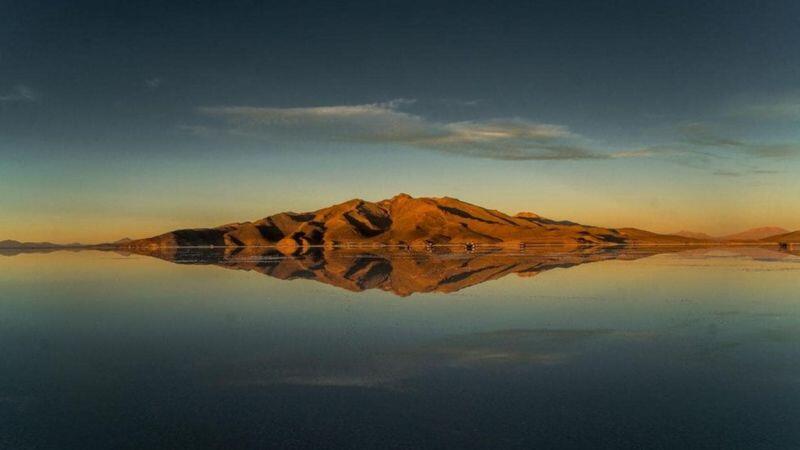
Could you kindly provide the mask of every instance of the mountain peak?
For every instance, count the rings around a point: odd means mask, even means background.
[[[407,200],[413,199],[414,198],[410,195],[405,193],[399,193],[391,198],[390,201],[393,202]]]

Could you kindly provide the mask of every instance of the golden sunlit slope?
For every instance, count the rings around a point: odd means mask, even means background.
[[[501,245],[538,244],[610,244],[657,243],[671,244],[699,242],[695,239],[678,236],[658,234],[632,228],[616,229],[588,226],[566,221],[555,221],[530,213],[523,213],[513,216],[448,197],[436,198],[414,198],[404,193],[377,203],[356,199],[308,213],[281,213],[252,222],[236,223],[210,228],[177,230],[154,237],[121,244],[122,247],[149,248],[192,246],[224,246],[235,247],[276,245],[288,249],[317,245],[338,246],[353,244],[401,245],[415,246],[459,244],[469,243]]]

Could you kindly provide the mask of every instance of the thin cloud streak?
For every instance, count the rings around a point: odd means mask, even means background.
[[[795,92],[783,92],[780,96],[764,98],[753,102],[749,102],[730,107],[726,114],[729,118],[742,118],[775,121],[795,121],[800,120],[800,93]]]
[[[395,144],[471,157],[504,160],[583,160],[649,156],[641,152],[602,153],[586,145],[583,138],[561,125],[534,122],[519,118],[449,122],[435,122],[399,109],[415,101],[406,99],[398,99],[389,102],[357,105],[289,108],[230,106],[198,108],[201,114],[224,121],[230,133],[275,138],[301,136],[306,139],[366,143]]]
[[[623,151],[615,152],[610,155],[613,158],[638,158],[649,157],[654,156],[655,153],[649,149],[638,149],[640,150],[627,151]]]
[[[155,90],[159,88],[163,83],[163,80],[159,77],[153,77],[144,80],[144,85],[147,89],[151,90]]]
[[[713,173],[713,174],[717,176],[732,177],[741,177],[742,173],[736,171],[722,170],[718,170]]]
[[[699,148],[724,149],[730,149],[755,158],[778,159],[783,159],[795,157],[800,155],[800,143],[787,142],[781,143],[756,143],[748,142],[734,138],[721,135],[716,133],[709,127],[703,124],[697,123],[684,126],[680,128],[685,143],[691,146]]]
[[[9,92],[0,96],[0,103],[30,102],[35,102],[39,100],[40,94],[33,89],[24,85],[17,85]]]
[[[386,102],[352,105],[283,108],[244,106],[218,106],[197,108],[200,114],[212,119],[212,123],[192,128],[202,129],[204,134],[223,133],[249,138],[273,140],[299,139],[332,142],[372,144],[393,144],[466,157],[513,161],[604,160],[640,158],[660,159],[684,166],[709,171],[712,161],[723,160],[735,161],[737,155],[757,159],[787,159],[800,154],[800,145],[793,143],[753,143],[722,135],[704,123],[692,123],[678,127],[675,141],[657,146],[649,146],[631,150],[601,151],[591,140],[572,131],[567,126],[536,122],[520,118],[490,119],[450,122],[433,121],[402,109],[417,100],[401,98]],[[716,171],[715,175],[734,176]]]

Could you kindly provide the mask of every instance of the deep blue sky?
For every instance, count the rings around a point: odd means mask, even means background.
[[[560,1],[508,2],[403,2],[0,1],[0,182],[1,234],[23,238],[84,238],[86,224],[102,223],[113,234],[143,233],[175,225],[207,225],[262,216],[286,208],[311,209],[356,196],[374,199],[402,190],[417,195],[453,195],[513,212],[517,208],[606,225],[634,225],[665,230],[690,227],[716,232],[765,223],[800,229],[800,213],[788,213],[782,199],[800,195],[796,176],[800,146],[800,1],[625,1]],[[63,228],[42,224],[55,216]]]

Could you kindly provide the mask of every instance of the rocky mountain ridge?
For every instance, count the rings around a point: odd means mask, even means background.
[[[223,225],[218,227],[177,230],[149,238],[120,243],[121,247],[131,248],[276,246],[288,250],[318,246],[332,247],[345,246],[398,246],[419,247],[445,245],[485,245],[508,246],[551,244],[558,245],[685,244],[699,242],[691,238],[653,233],[633,228],[606,228],[544,218],[534,213],[521,213],[513,216],[448,197],[434,198],[413,198],[405,193],[377,202],[355,199],[316,211],[302,213],[284,212],[253,221]]]

